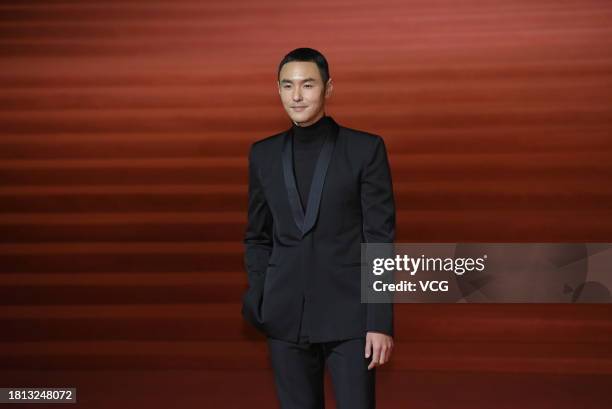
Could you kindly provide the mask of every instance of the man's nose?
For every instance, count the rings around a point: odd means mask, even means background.
[[[293,92],[292,97],[294,101],[298,101],[302,99],[301,94],[299,87],[296,87]]]

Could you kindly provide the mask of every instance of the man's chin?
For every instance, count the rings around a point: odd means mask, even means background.
[[[302,115],[291,112],[290,117],[293,122],[300,123],[308,121],[309,117],[308,115]]]
[[[292,121],[298,124],[307,123],[312,122],[314,116],[305,113],[301,114],[293,112],[289,115]]]

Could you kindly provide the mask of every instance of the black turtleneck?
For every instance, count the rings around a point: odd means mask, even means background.
[[[306,212],[307,203],[315,167],[319,156],[320,151],[327,135],[333,130],[333,126],[331,118],[325,115],[313,124],[303,127],[298,126],[294,123],[292,127],[293,137],[293,147],[294,169],[297,187],[303,208]],[[299,343],[308,342],[309,337],[306,322],[308,320],[309,312],[304,298],[302,319],[300,326]]]
[[[299,126],[294,123],[292,127],[293,135],[293,145],[294,169],[297,187],[300,197],[303,209],[306,210],[307,202],[315,166],[322,146],[327,135],[331,132],[332,126],[330,116],[324,116],[311,125],[305,126]]]

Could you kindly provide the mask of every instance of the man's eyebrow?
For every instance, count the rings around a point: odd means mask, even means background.
[[[297,82],[303,82],[316,81],[316,79],[314,78],[309,78],[305,78],[305,79],[301,81],[298,80]],[[279,82],[284,83],[293,83],[293,81],[288,79],[283,79]]]

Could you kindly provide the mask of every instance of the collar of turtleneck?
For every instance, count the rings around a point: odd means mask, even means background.
[[[324,115],[316,122],[307,126],[299,126],[293,123],[292,128],[294,143],[301,147],[317,146],[324,141],[325,138],[332,129],[332,124],[329,116]]]

